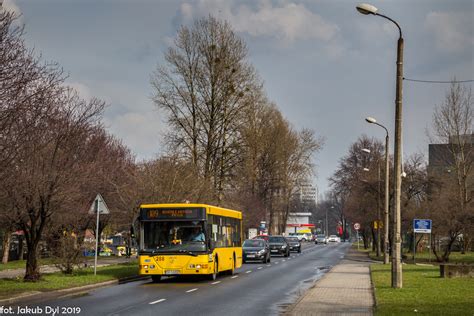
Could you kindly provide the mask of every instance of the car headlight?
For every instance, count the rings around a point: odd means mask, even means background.
[[[261,255],[265,253],[265,250],[263,249],[259,251],[256,253],[259,255]]]
[[[286,247],[288,246],[284,245],[280,248],[282,249],[286,249]]]

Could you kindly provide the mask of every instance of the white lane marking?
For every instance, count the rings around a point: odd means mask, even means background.
[[[296,258],[296,256],[292,256],[292,258]]]
[[[164,301],[167,299],[161,299],[148,303],[151,305],[159,303]]]
[[[263,268],[264,267],[258,267],[257,269],[259,270]]]
[[[267,267],[271,267],[271,264],[267,264]]]
[[[283,259],[282,262],[285,262],[287,260]]]
[[[252,272],[253,271],[249,270],[245,272],[247,273],[247,274]]]
[[[275,262],[275,264],[278,264],[280,262]]]
[[[191,289],[187,291],[185,292],[188,293],[198,290],[197,288],[193,288],[195,289]]]
[[[221,283],[221,281],[217,281],[212,283],[210,283],[214,285],[217,284]]]
[[[236,276],[232,276],[231,279],[234,279],[238,277],[237,274]]]

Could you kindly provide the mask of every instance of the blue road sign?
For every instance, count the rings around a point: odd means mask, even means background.
[[[432,220],[428,219],[414,219],[413,226],[415,234],[416,233],[431,233],[432,224]]]

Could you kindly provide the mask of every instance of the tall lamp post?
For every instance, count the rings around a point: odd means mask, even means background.
[[[401,215],[400,211],[401,185],[401,150],[402,128],[402,91],[403,69],[403,52],[404,42],[401,29],[398,23],[392,19],[384,15],[377,13],[377,8],[369,4],[359,4],[356,8],[359,12],[365,15],[374,15],[382,17],[390,21],[396,25],[399,31],[399,37],[397,45],[397,65],[396,74],[395,125],[394,156],[394,196],[395,200],[394,207],[394,227],[393,229],[394,235],[392,257],[392,267],[391,282],[392,288],[402,288],[402,276],[401,253]]]
[[[384,221],[384,265],[389,263],[389,204],[389,134],[387,128],[381,124],[377,122],[375,118],[371,117],[368,117],[365,119],[368,123],[377,125],[381,127],[385,130],[386,134],[385,141],[385,186]]]
[[[377,178],[377,210],[376,214],[377,230],[377,234],[376,239],[377,237],[376,248],[376,253],[377,257],[379,257],[381,252],[381,243],[380,222],[381,222],[380,215],[380,181],[380,161],[381,160],[377,159],[377,171],[378,169]],[[368,149],[364,148],[363,147],[362,151],[369,154],[372,152]],[[371,171],[367,168],[363,168],[364,171],[368,172]]]

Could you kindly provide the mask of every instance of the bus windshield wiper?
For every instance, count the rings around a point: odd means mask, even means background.
[[[181,249],[180,251],[179,249],[179,252],[183,252],[188,254],[192,256],[196,256],[195,257],[198,255],[190,251],[185,249]]]

